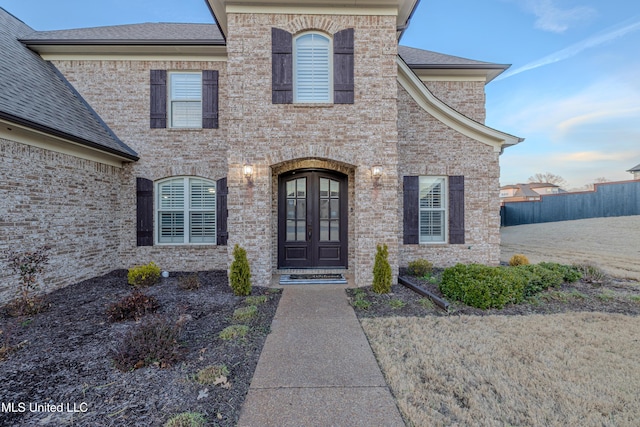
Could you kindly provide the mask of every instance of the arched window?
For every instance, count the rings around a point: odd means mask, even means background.
[[[174,177],[156,182],[156,233],[157,243],[188,244],[216,244],[216,183],[202,178],[190,177]]]
[[[306,32],[294,38],[294,102],[307,103],[329,103],[333,101],[332,76],[332,51],[332,44],[329,38],[317,32]]]

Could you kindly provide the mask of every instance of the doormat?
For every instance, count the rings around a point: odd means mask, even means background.
[[[282,275],[279,282],[281,285],[288,284],[346,284],[347,280],[344,278],[343,274],[291,274],[289,275]]]

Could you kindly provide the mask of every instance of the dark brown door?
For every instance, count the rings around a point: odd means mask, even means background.
[[[347,176],[336,172],[321,170],[304,170],[290,172],[280,176],[279,181],[278,224],[278,267],[289,268],[347,267]]]

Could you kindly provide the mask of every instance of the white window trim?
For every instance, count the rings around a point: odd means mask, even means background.
[[[206,246],[217,245],[217,198],[216,205],[213,210],[214,216],[214,242],[197,242],[193,243],[189,241],[190,237],[190,217],[189,213],[193,211],[211,212],[211,210],[190,209],[190,199],[191,195],[190,188],[190,180],[193,179],[203,180],[212,184],[217,191],[217,186],[216,181],[197,176],[173,176],[154,182],[154,245],[165,246],[176,246],[180,245],[197,246]],[[184,213],[184,233],[182,242],[160,242],[160,214],[163,210],[160,205],[160,186],[167,181],[177,180],[182,178],[185,191],[184,203],[182,212]]]
[[[419,176],[418,189],[418,234],[419,244],[428,245],[440,245],[448,243],[448,214],[449,206],[448,183],[448,176]],[[443,240],[439,241],[422,241],[422,236],[420,232],[421,228],[421,211],[443,211]],[[424,208],[420,207],[420,192],[423,179],[424,180],[437,180],[441,178],[443,182],[442,195],[442,201],[443,199],[442,207],[437,209],[431,208]]]
[[[202,105],[203,101],[202,84],[202,71],[168,71],[167,98],[167,128],[174,129],[202,129]],[[199,126],[174,126],[173,121],[173,101],[172,94],[173,76],[183,74],[198,75],[200,79],[200,98],[196,100],[197,99],[181,100],[188,102],[200,102]]]
[[[332,104],[334,101],[334,95],[333,56],[333,38],[328,34],[318,31],[305,31],[293,37],[293,59],[292,57],[293,65],[293,102],[296,104]],[[327,101],[314,101],[298,100],[297,69],[297,39],[308,34],[316,34],[328,40],[328,69],[329,81],[328,83],[329,97]]]

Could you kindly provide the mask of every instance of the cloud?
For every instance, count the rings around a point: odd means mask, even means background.
[[[597,15],[596,10],[590,7],[582,6],[576,7],[569,9],[562,9],[554,5],[553,0],[525,0],[523,7],[528,11],[532,13],[537,17],[534,26],[541,30],[557,33],[561,33],[569,29],[570,24],[587,21]]]
[[[619,25],[609,29],[603,33],[598,34],[574,44],[566,48],[553,53],[535,61],[533,61],[523,66],[507,72],[497,77],[494,81],[498,81],[528,71],[547,65],[555,63],[572,57],[580,53],[585,50],[599,46],[603,44],[625,36],[636,31],[640,30],[640,20],[636,20],[635,22]]]

